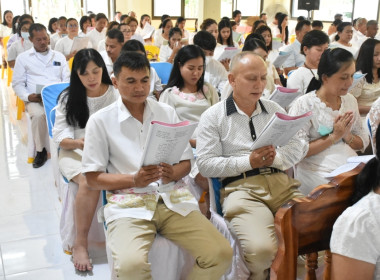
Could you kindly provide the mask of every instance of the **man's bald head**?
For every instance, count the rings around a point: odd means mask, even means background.
[[[234,56],[231,61],[230,66],[230,73],[234,73],[234,75],[239,68],[241,68],[239,66],[243,65],[252,64],[259,65],[263,65],[266,67],[265,61],[262,58],[262,57],[252,52],[248,51],[244,51]]]

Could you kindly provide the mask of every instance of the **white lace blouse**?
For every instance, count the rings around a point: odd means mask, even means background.
[[[380,96],[380,80],[376,83],[369,83],[365,80],[367,79],[363,79],[355,85],[350,91],[350,93],[356,97],[358,101],[359,106],[372,106],[372,105]]]
[[[54,126],[52,131],[53,135],[53,139],[55,143],[59,144],[62,140],[67,138],[72,139],[79,139],[85,137],[85,128],[75,127],[69,125],[66,121],[66,111],[65,107],[67,102],[59,102],[56,109],[56,117]],[[109,86],[106,92],[102,96],[96,97],[87,97],[87,103],[89,108],[89,112],[90,116],[94,113],[103,108],[113,103],[117,99],[118,95],[117,91],[115,90],[113,86]]]
[[[335,119],[337,116],[349,111],[353,111],[355,120],[351,130],[352,134],[359,136],[362,140],[363,144],[362,152],[366,148],[369,142],[368,134],[360,117],[356,98],[349,94],[341,96],[341,106],[339,110],[333,110],[320,100],[314,90],[296,100],[290,108],[289,114],[294,116],[303,114],[309,111],[313,112],[312,119],[298,132],[298,136],[303,139],[308,143],[321,137],[332,133]],[[302,185],[300,190],[306,194],[319,185],[328,182],[325,178],[326,175],[340,166],[346,163],[347,158],[358,154],[347,144],[341,140],[318,154],[304,158],[296,167],[296,173],[297,179],[301,181]]]
[[[372,105],[368,115],[369,120],[371,129],[372,140],[373,148],[375,149],[374,154],[376,150],[376,131],[380,122],[380,96]]]

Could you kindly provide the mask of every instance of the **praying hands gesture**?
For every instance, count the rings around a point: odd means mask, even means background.
[[[334,142],[336,142],[350,134],[351,129],[354,122],[354,115],[352,111],[350,111],[343,114],[344,115],[339,115],[335,120],[332,135]]]

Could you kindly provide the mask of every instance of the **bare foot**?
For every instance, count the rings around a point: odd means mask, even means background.
[[[88,253],[87,249],[83,246],[77,246],[73,248],[72,253],[74,266],[77,270],[82,271],[91,271],[92,269],[92,264],[90,259]]]

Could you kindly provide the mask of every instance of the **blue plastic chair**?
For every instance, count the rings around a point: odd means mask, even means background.
[[[52,138],[52,127],[54,126],[55,118],[55,113],[53,109],[57,104],[57,99],[59,95],[63,90],[69,86],[69,83],[58,83],[54,84],[48,85],[42,89],[41,93],[44,109],[46,114],[46,118],[49,136]]]
[[[156,71],[160,79],[162,84],[165,85],[168,83],[172,68],[172,64],[167,62],[154,62],[150,64]]]

